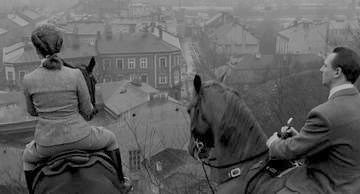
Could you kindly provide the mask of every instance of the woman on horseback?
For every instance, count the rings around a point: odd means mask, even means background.
[[[23,82],[25,99],[26,99],[27,109],[30,115],[38,117],[38,121],[35,131],[34,140],[27,144],[23,154],[23,166],[27,182],[32,179],[32,171],[38,163],[51,156],[64,151],[77,149],[89,151],[104,150],[113,160],[121,182],[125,182],[122,170],[121,160],[119,148],[115,135],[110,131],[104,128],[90,126],[86,121],[91,119],[95,111],[90,99],[90,95],[84,78],[80,70],[64,66],[63,60],[58,55],[62,47],[63,39],[60,31],[55,26],[49,25],[43,25],[36,28],[32,33],[31,40],[41,61],[39,66],[32,72],[26,75]],[[122,184],[125,193],[132,187]]]

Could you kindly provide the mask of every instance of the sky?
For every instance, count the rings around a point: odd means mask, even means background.
[[[42,7],[47,9],[57,11],[55,10],[63,9],[69,6],[73,5],[77,3],[77,0],[0,0],[1,8],[0,6],[0,11],[3,11],[10,10],[19,6],[26,5],[28,5],[32,7]]]

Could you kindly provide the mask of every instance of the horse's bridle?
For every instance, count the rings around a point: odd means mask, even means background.
[[[261,156],[267,153],[268,151],[267,149],[255,155],[237,162],[224,165],[222,165],[216,166],[211,164],[203,159],[200,158],[199,155],[204,147],[204,143],[197,139],[196,138],[194,142],[195,146],[194,156],[202,165],[202,166],[207,182],[207,183],[213,194],[215,194],[214,190],[211,184],[204,166],[208,166],[212,168],[219,169],[223,169],[238,165],[252,160]],[[225,181],[227,181],[234,178],[239,177],[242,173],[240,168],[238,166],[237,168],[233,168],[229,173],[228,176],[231,177]],[[254,164],[254,166],[262,165],[263,161],[259,161],[258,163]],[[216,158],[210,158],[209,161],[217,160],[216,159]],[[246,191],[248,186],[247,184],[246,189]]]

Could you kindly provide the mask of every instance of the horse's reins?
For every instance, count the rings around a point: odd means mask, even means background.
[[[264,150],[264,151],[257,154],[248,158],[243,159],[237,162],[224,165],[218,165],[220,166],[213,165],[209,163],[204,161],[205,160],[200,159],[199,155],[204,147],[204,143],[198,140],[196,140],[194,141],[196,149],[196,150],[194,153],[195,158],[199,161],[201,162],[203,170],[204,171],[207,182],[213,194],[215,193],[214,190],[211,185],[206,171],[204,165],[211,167],[211,168],[220,169],[228,168],[232,166],[239,165],[239,164],[247,162],[257,158],[267,153],[268,151],[268,149]],[[234,178],[240,176],[241,172],[240,170],[237,171],[233,171],[235,172],[234,175],[232,170],[231,173],[230,173],[233,179]]]

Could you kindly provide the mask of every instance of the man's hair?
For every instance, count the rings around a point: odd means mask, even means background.
[[[338,47],[333,50],[333,53],[337,53],[332,63],[332,68],[335,69],[339,67],[341,68],[343,73],[348,81],[352,83],[354,83],[357,79],[360,74],[360,59],[357,53],[350,49],[345,47]]]

